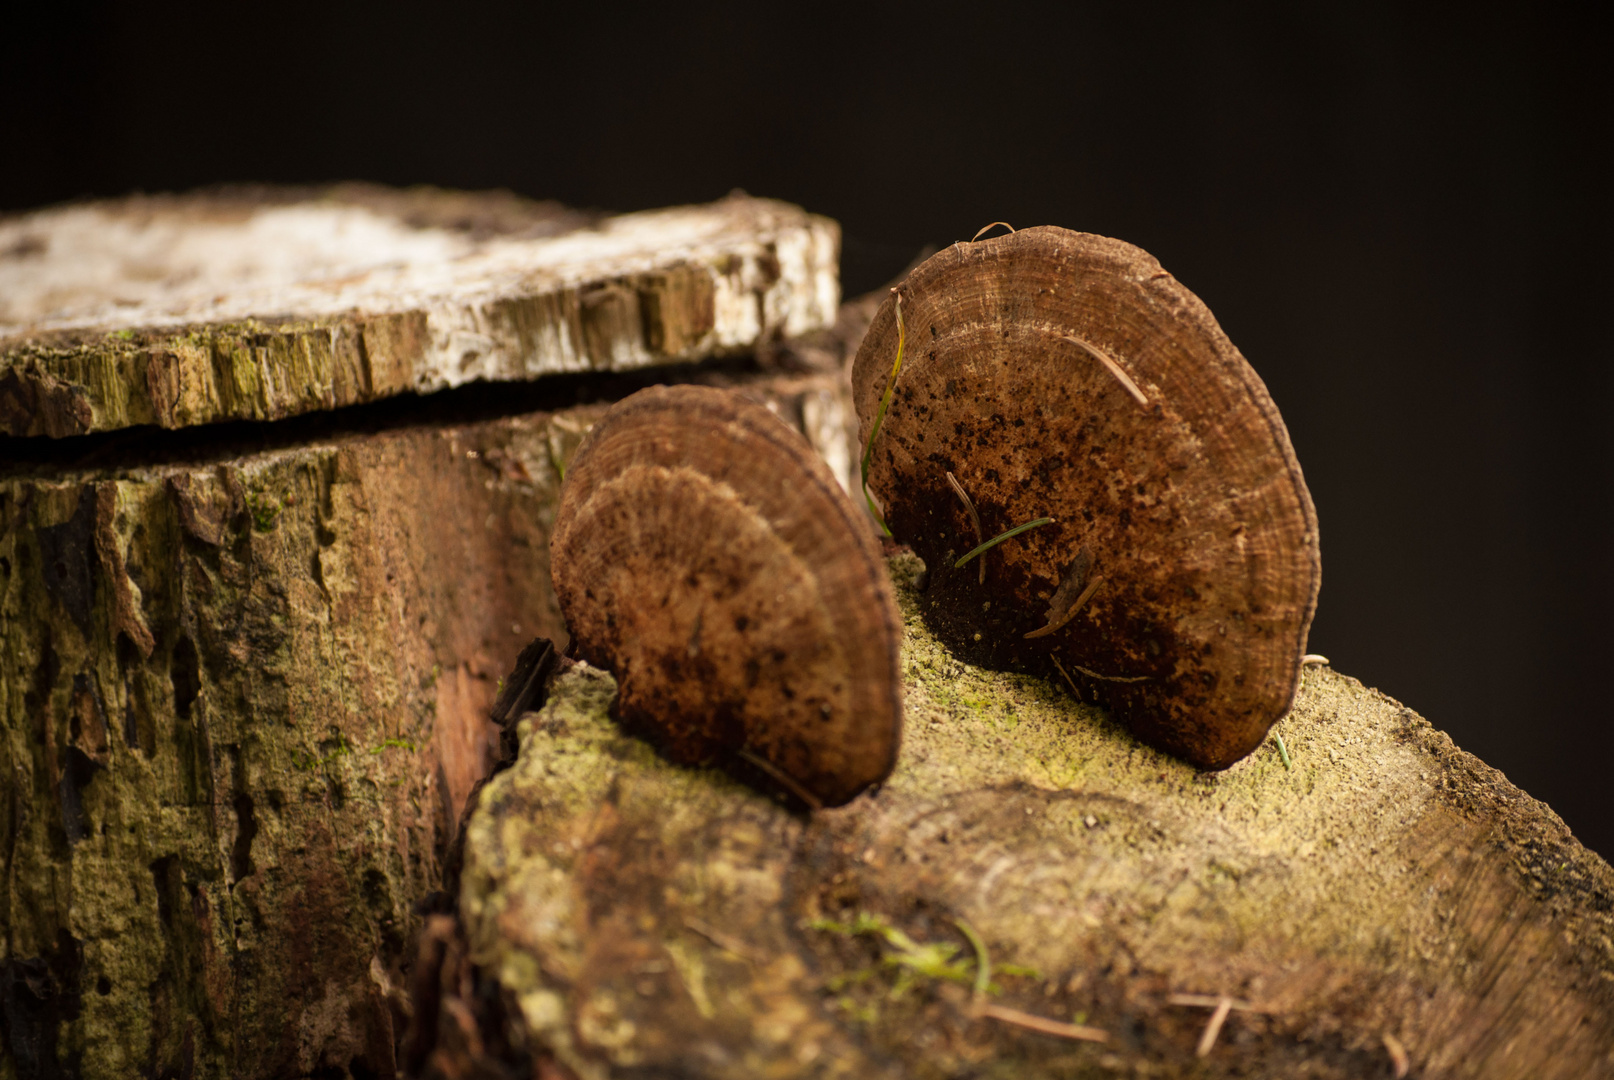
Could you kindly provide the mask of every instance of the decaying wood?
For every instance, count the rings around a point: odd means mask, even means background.
[[[561,468],[602,405],[463,425],[414,427],[252,455],[103,470],[44,466],[0,471],[0,851],[0,1013],[0,1077],[395,1075],[395,1043],[406,1017],[404,986],[423,915],[441,907],[442,865],[467,795],[484,774],[499,731],[487,718],[499,678],[534,633],[565,640],[548,574],[548,538]],[[797,424],[810,412],[831,452],[845,458],[839,385],[829,376],[705,377],[741,383]]]
[[[180,427],[230,419],[269,419],[481,380],[518,380],[565,372],[619,370],[742,352],[831,324],[838,307],[838,230],[834,223],[779,202],[736,195],[711,204],[598,219],[508,195],[392,190],[349,185],[316,192],[259,189],[69,205],[0,220],[0,434],[65,436],[141,424]]]
[[[442,923],[419,1057],[431,1075],[796,1077],[1375,1076],[1409,1068],[1419,1077],[1614,1077],[1614,870],[1576,842],[1558,818],[1399,703],[1327,668],[1307,666],[1294,711],[1278,723],[1294,768],[1268,747],[1220,773],[1203,773],[1141,744],[1102,712],[1033,677],[989,672],[960,662],[925,630],[913,588],[917,559],[893,561],[906,627],[907,730],[898,768],[886,785],[842,808],[800,817],[718,773],[671,766],[608,719],[614,682],[586,664],[561,674],[545,707],[520,721],[520,757],[487,785],[469,820],[457,931]],[[973,995],[974,954],[963,926],[980,936],[993,972],[984,1002]],[[1043,1030],[993,1019],[997,1013],[1050,1020]],[[1078,1026],[1104,1031],[1102,1044],[1067,1037]]]

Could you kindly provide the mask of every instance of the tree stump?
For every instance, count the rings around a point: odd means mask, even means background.
[[[1222,773],[1202,773],[1143,746],[1064,687],[963,665],[934,642],[915,613],[920,567],[910,555],[892,561],[906,623],[907,737],[895,774],[879,790],[835,811],[799,814],[719,773],[671,766],[613,725],[608,674],[564,663],[541,708],[522,713],[536,679],[499,680],[534,634],[564,642],[547,567],[548,531],[566,461],[600,408],[567,391],[534,412],[513,383],[559,372],[601,401],[663,376],[745,387],[798,427],[850,486],[857,481],[844,367],[875,305],[835,305],[834,224],[761,199],[605,220],[505,196],[345,187],[317,192],[245,191],[91,204],[0,221],[0,746],[5,888],[0,894],[0,1080],[79,1076],[1025,1076],[1614,1077],[1614,873],[1556,818],[1407,709],[1329,669],[1308,669],[1296,709],[1277,725],[1291,761],[1269,746]],[[508,402],[440,396],[399,412],[378,403],[469,381],[512,383]]]
[[[148,423],[170,428],[234,419],[272,419],[482,380],[509,381],[570,372],[613,371],[748,352],[777,337],[805,335],[834,321],[838,302],[838,228],[789,204],[737,195],[720,202],[602,219],[510,196],[343,185],[328,190],[226,189],[202,196],[156,196],[61,207],[0,221],[0,434],[66,436]]]
[[[500,731],[487,717],[502,673],[533,634],[564,640],[547,568],[548,529],[564,464],[601,405],[462,421],[426,402],[402,419],[336,414],[312,435],[281,436],[282,423],[163,433],[120,426],[271,418],[459,382],[687,361],[768,347],[779,334],[819,329],[835,315],[834,225],[783,204],[744,199],[602,222],[502,197],[344,190],[300,201],[282,192],[131,200],[41,212],[0,223],[5,319],[33,302],[38,318],[2,345],[0,427],[12,435],[104,432],[74,439],[0,438],[0,753],[4,888],[0,892],[0,1077],[397,1075],[395,1048],[409,1009],[403,987],[424,916],[447,907],[442,870],[470,790],[488,772]],[[672,370],[677,377],[748,387],[805,432],[845,477],[850,409],[839,375],[732,365]],[[297,270],[293,283],[233,282],[239,294],[209,295],[181,271],[234,253],[256,268]],[[442,351],[480,325],[499,347],[476,355]],[[379,233],[381,254],[417,261],[373,266],[376,252],[326,251]],[[285,250],[244,253],[228,235],[256,230]],[[585,387],[606,398],[626,391],[604,374]],[[130,265],[172,269],[155,287]],[[393,291],[399,278],[431,279],[417,292]],[[106,270],[93,251],[128,257]],[[89,280],[62,283],[75,264]]]
[[[422,994],[420,1059],[430,1076],[985,1077],[1614,1077],[1614,871],[1579,845],[1558,818],[1401,704],[1325,667],[1307,668],[1295,709],[1277,725],[1291,764],[1272,743],[1223,772],[1202,772],[1145,746],[1066,687],[970,667],[939,646],[920,618],[915,585],[923,564],[904,554],[892,561],[905,619],[906,735],[897,770],[881,789],[839,809],[797,815],[719,773],[672,766],[613,724],[611,676],[581,664],[560,675],[548,703],[519,720],[520,756],[485,787],[468,822],[458,918],[437,924],[427,952],[441,967]]]

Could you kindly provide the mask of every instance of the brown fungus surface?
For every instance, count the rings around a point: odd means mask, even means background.
[[[894,764],[901,728],[900,624],[878,547],[830,471],[802,438],[763,407],[731,391],[680,385],[646,389],[617,404],[595,425],[570,464],[550,545],[555,589],[579,656],[614,673],[621,689],[616,711],[624,725],[649,737],[672,759],[684,763],[744,760],[807,801],[837,806],[886,776]]]
[[[1293,700],[1320,580],[1316,515],[1281,418],[1264,385],[1200,301],[1142,250],[1115,240],[1049,226],[946,249],[917,268],[899,290],[907,347],[891,404],[873,444],[868,482],[896,539],[913,547],[930,571],[921,608],[938,637],[972,664],[1068,678],[1081,695],[1106,705],[1140,737],[1201,767],[1223,768],[1255,749]],[[880,308],[854,362],[854,393],[865,445],[898,349],[898,307],[893,297]],[[981,556],[986,567],[954,564],[978,544],[976,528],[948,473],[973,504],[986,540],[1036,518],[1054,519],[1000,543]]]

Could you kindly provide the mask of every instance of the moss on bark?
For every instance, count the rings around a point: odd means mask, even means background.
[[[468,794],[487,771],[499,732],[487,717],[501,673],[533,634],[565,638],[548,578],[548,530],[563,464],[602,405],[453,427],[419,427],[260,454],[138,469],[39,469],[0,478],[0,769],[9,784],[0,803],[2,1077],[173,1075],[261,1077],[394,1074],[405,979],[424,914],[442,907],[442,864]],[[804,419],[810,403],[839,402],[832,379],[804,377],[743,380],[787,416]],[[845,423],[821,423],[818,439],[844,456]]]

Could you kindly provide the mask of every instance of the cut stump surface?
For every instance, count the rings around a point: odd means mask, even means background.
[[[1399,1049],[1419,1077],[1614,1078],[1614,871],[1575,841],[1557,817],[1398,703],[1326,668],[1306,668],[1294,711],[1279,722],[1295,767],[1266,748],[1221,773],[1203,773],[1141,744],[1102,712],[1031,676],[990,672],[959,662],[925,629],[911,583],[919,564],[905,555],[894,562],[906,628],[907,733],[896,771],[879,789],[840,809],[798,817],[718,773],[672,766],[609,720],[613,680],[587,665],[560,676],[548,705],[520,721],[520,758],[488,785],[469,821],[460,906],[472,959],[506,1005],[507,1041],[586,1080],[634,1076],[777,1077],[1390,1076]],[[973,998],[977,956],[961,926],[976,932],[992,964],[983,1009]],[[1084,1026],[1107,1033],[1102,1044],[1061,1037]],[[1213,1039],[1206,1028],[1223,998],[1231,999]]]
[[[482,380],[526,380],[559,373],[622,370],[743,352],[833,324],[838,304],[838,226],[785,203],[736,195],[712,204],[597,218],[504,194],[386,189],[348,184],[321,192],[254,189],[71,205],[0,219],[0,435],[67,436],[144,424],[175,428],[226,420],[266,420]]]

